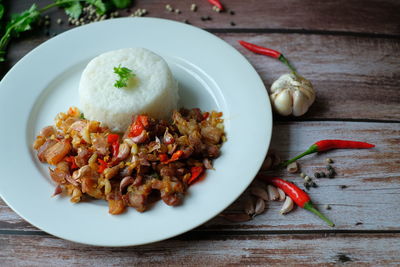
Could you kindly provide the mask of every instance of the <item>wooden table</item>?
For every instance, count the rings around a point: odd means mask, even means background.
[[[205,0],[180,1],[136,0],[130,11],[121,11],[119,15],[124,16],[139,8],[146,8],[151,16],[181,21],[188,19],[190,23],[215,34],[242,52],[254,66],[268,88],[273,81],[288,70],[280,62],[245,51],[236,41],[240,39],[282,50],[303,75],[312,81],[317,92],[316,102],[304,117],[275,117],[271,149],[279,153],[282,158],[288,158],[304,150],[318,139],[337,138],[369,141],[378,145],[374,150],[337,150],[325,155],[314,155],[299,161],[303,172],[310,173],[324,168],[324,159],[329,156],[335,160],[334,165],[338,174],[335,179],[320,179],[318,189],[311,189],[310,194],[319,208],[337,223],[335,228],[330,228],[312,214],[298,208],[286,216],[279,215],[280,202],[269,202],[267,211],[246,223],[232,223],[218,217],[187,233],[165,241],[138,247],[116,248],[94,247],[64,241],[39,230],[23,220],[0,200],[0,265],[70,266],[125,265],[153,264],[168,265],[315,265],[357,264],[375,266],[400,264],[400,66],[400,1],[346,0],[331,1],[257,0],[225,0],[227,9],[235,11],[235,15],[214,12]],[[2,76],[28,52],[54,35],[74,27],[65,23],[66,17],[61,10],[53,9],[47,13],[52,21],[50,28],[40,28],[11,43],[7,62],[0,65]],[[12,13],[27,9],[33,1],[8,1]],[[226,212],[241,212],[243,201],[241,196]],[[301,177],[284,171],[277,174],[302,184]],[[181,10],[181,14],[167,12],[164,6],[168,3]],[[191,2],[198,5],[198,12],[189,11]],[[202,21],[200,16],[210,16],[212,20]],[[60,25],[54,22],[60,17],[65,22]],[[51,0],[42,0],[39,5],[46,5]],[[331,206],[331,210],[323,209],[326,204]]]

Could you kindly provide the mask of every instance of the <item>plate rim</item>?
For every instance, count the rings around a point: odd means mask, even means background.
[[[27,61],[34,55],[57,41],[79,32],[90,30],[93,25],[102,25],[114,23],[123,23],[129,20],[129,22],[134,20],[140,23],[155,22],[163,24],[163,22],[199,32],[204,34],[205,32],[208,38],[211,38],[222,44],[231,48],[231,52],[236,53],[243,60],[247,63],[247,68],[256,75],[253,77],[261,84],[265,91],[265,101],[264,111],[267,119],[264,123],[267,136],[264,136],[265,140],[265,146],[263,150],[262,157],[256,164],[258,166],[257,170],[253,170],[247,186],[242,189],[241,193],[231,200],[224,209],[234,202],[246,189],[258,172],[267,153],[270,143],[272,135],[272,111],[267,91],[261,78],[254,68],[243,55],[227,42],[215,35],[197,27],[174,21],[165,19],[146,17],[148,18],[121,18],[99,22],[79,27],[66,31],[59,35],[46,41],[33,49],[12,67],[3,78],[0,84],[0,89],[3,89],[5,83],[7,83],[9,78],[13,72],[18,69],[20,65],[28,64]],[[4,196],[5,195],[4,190],[0,186],[0,195],[5,203],[16,213],[29,223],[50,234],[66,240],[89,245],[118,247],[142,245],[167,239],[181,234],[191,230],[203,224],[214,217],[213,216],[203,221],[196,223],[190,227],[174,234],[160,239],[134,244],[134,242],[122,242],[119,244],[109,244],[98,242],[95,243],[78,241],[71,238],[48,231],[42,227],[34,223],[21,212],[13,207],[12,203],[7,200]],[[44,89],[43,89],[38,93],[41,94]],[[4,93],[0,90],[0,95]],[[2,118],[0,115],[0,122]]]

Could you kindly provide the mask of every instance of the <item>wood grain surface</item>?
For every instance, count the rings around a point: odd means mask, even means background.
[[[253,64],[268,89],[272,82],[287,70],[279,61],[251,53],[238,45],[240,39],[281,50],[302,74],[311,80],[317,92],[317,99],[307,114],[299,118],[275,116],[270,151],[285,159],[297,155],[318,139],[348,139],[366,141],[376,144],[376,148],[368,150],[338,150],[309,156],[299,160],[302,172],[310,175],[325,168],[325,158],[332,158],[337,175],[334,179],[315,179],[319,188],[311,188],[309,192],[316,206],[337,224],[335,228],[330,228],[313,215],[299,208],[284,216],[279,214],[282,202],[268,202],[266,211],[247,222],[235,223],[218,216],[192,231],[168,240],[139,247],[119,248],[92,247],[58,239],[25,222],[0,199],[0,266],[64,266],[201,265],[222,266],[226,265],[289,266],[317,265],[322,266],[352,265],[367,266],[400,266],[400,214],[398,210],[400,181],[400,1],[349,0],[330,1],[288,0],[277,1],[263,0],[239,0],[221,1],[236,14],[214,12],[205,0],[182,1],[172,0],[136,0],[131,8],[119,12],[121,16],[127,16],[139,8],[146,8],[150,16],[181,21],[187,19],[189,23],[215,34],[239,50]],[[4,75],[17,61],[37,46],[56,35],[75,27],[68,24],[63,10],[53,9],[47,13],[52,21],[50,27],[38,28],[11,42],[7,62],[0,64],[0,77]],[[277,175],[291,180],[303,187],[299,174],[291,174],[286,171],[272,171],[262,167],[260,171],[261,175]],[[28,8],[34,1],[6,0],[8,15]],[[224,213],[242,213],[245,199],[250,195],[248,188]],[[166,11],[165,4],[181,9],[181,15]],[[51,0],[36,1],[40,7],[49,4]],[[198,5],[197,13],[189,10],[192,2]],[[210,16],[212,20],[202,21],[201,16]],[[59,18],[63,18],[63,24],[54,23]],[[252,88],[242,88],[250,93]]]
[[[400,36],[400,22],[400,3],[395,0],[356,0],[320,1],[304,0],[300,1],[288,0],[233,0],[225,1],[227,11],[234,11],[234,15],[224,12],[219,14],[213,11],[211,5],[205,0],[180,1],[152,0],[136,0],[131,8],[119,11],[121,16],[131,15],[138,8],[145,8],[148,12],[148,16],[183,21],[187,19],[191,24],[202,28],[229,31],[246,30],[272,32],[280,31],[301,32],[318,32],[324,34],[328,32],[351,34],[362,34]],[[29,7],[33,1],[9,1],[5,2],[12,2],[11,12],[18,12]],[[61,10],[52,9],[46,13],[54,18],[67,18]],[[168,12],[165,7],[168,3],[175,9],[179,9],[182,13]],[[51,0],[42,0],[37,2],[40,7],[52,2]],[[65,23],[54,28],[55,31],[68,29]],[[196,12],[191,12],[190,7],[193,2],[198,7]],[[211,20],[202,21],[203,16],[210,16]],[[231,22],[235,22],[235,26],[231,26]]]
[[[93,247],[64,241],[47,235],[0,235],[0,258],[5,266],[96,266],[100,264],[104,266],[160,265],[165,266],[185,266],[189,265],[200,266],[304,266],[334,266],[338,265],[365,266],[398,266],[400,262],[398,254],[400,243],[399,233],[373,233],[339,234],[327,233],[293,234],[271,234],[265,233],[249,234],[214,232],[206,233],[193,231],[166,241],[138,247],[116,248]]]

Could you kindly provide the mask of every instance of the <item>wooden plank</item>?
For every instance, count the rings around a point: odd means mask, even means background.
[[[346,36],[307,35],[293,34],[288,35],[284,34],[225,34],[220,36],[242,52],[253,65],[261,76],[267,88],[281,75],[288,72],[286,67],[279,61],[251,53],[240,46],[237,42],[241,38],[260,45],[273,48],[278,48],[285,54],[301,74],[312,82],[317,93],[316,101],[308,112],[300,119],[320,119],[387,120],[400,121],[400,97],[399,93],[400,75],[400,40],[377,39]]]
[[[338,150],[320,155],[311,155],[299,161],[302,171],[312,176],[313,172],[324,170],[326,156],[335,160],[334,164],[337,174],[336,179],[318,179],[319,188],[310,190],[310,194],[318,208],[336,223],[336,228],[330,228],[315,216],[304,210],[298,208],[291,213],[285,216],[279,214],[282,202],[269,202],[267,211],[250,222],[242,223],[231,223],[220,217],[214,218],[199,229],[203,230],[321,230],[325,229],[336,230],[399,230],[400,213],[396,212],[400,198],[399,190],[400,186],[400,152],[398,148],[400,141],[400,123],[316,122],[294,122],[290,123],[277,123],[274,127],[271,148],[280,154],[282,158],[286,159],[300,153],[317,140],[324,139],[339,139],[364,140],[376,144],[376,148],[368,150]],[[31,230],[35,229],[17,216],[0,201],[0,230]],[[243,212],[243,199],[249,195],[245,193],[225,212],[230,213]],[[296,174],[289,174],[285,171],[266,173],[277,175],[291,180],[302,186],[302,179]],[[325,204],[331,205],[332,210],[325,210]],[[231,179],[240,179],[239,176]]]
[[[132,14],[137,8],[144,8],[149,12],[148,16],[163,18],[180,21],[187,19],[192,24],[199,27],[211,29],[225,28],[231,30],[238,29],[253,29],[268,30],[281,29],[297,31],[309,30],[314,31],[330,31],[372,33],[396,35],[400,34],[399,22],[400,18],[400,2],[393,0],[378,1],[380,0],[322,1],[317,2],[310,0],[304,0],[300,1],[286,0],[277,1],[271,0],[258,1],[254,0],[236,0],[222,1],[228,10],[234,10],[236,15],[231,15],[227,12],[219,13],[212,11],[212,6],[205,0],[181,1],[145,0],[136,0],[129,10],[120,10],[120,16],[126,16]],[[19,12],[27,8],[35,1],[13,1],[11,12]],[[63,11],[54,9],[47,13],[55,20],[60,17],[65,19]],[[168,12],[165,8],[165,4],[169,4],[175,9],[179,9],[181,13]],[[194,2],[198,7],[197,12],[190,12],[190,6]],[[43,0],[39,2],[41,7],[53,1]],[[201,21],[201,16],[210,16],[212,20]],[[68,28],[62,25],[54,28],[55,30]],[[233,20],[235,26],[230,25]]]
[[[288,72],[285,66],[278,61],[246,51],[238,45],[237,40],[242,39],[262,45],[281,49],[298,69],[300,73],[312,81],[317,92],[317,100],[305,116],[299,118],[303,120],[342,119],[400,121],[400,96],[399,92],[400,76],[400,41],[394,39],[353,37],[348,36],[313,35],[291,34],[219,34],[217,35],[240,50],[258,71],[267,88],[282,74]],[[8,64],[12,65],[27,52],[45,40],[45,37],[33,37],[15,42],[10,50]],[[6,72],[10,66],[0,65],[0,72]],[[277,117],[278,120],[290,120],[297,119],[292,117],[284,118]],[[251,88],[242,88],[250,92]]]
[[[180,265],[189,266],[225,266],[229,265],[246,266],[286,265],[291,266],[317,265],[332,266],[339,264],[345,264],[367,266],[395,266],[400,264],[400,256],[398,252],[400,248],[400,234],[313,234],[295,235],[291,234],[281,235],[260,234],[246,236],[240,235],[222,235],[200,233],[202,234],[185,234],[176,238],[165,241],[138,247],[116,248],[94,247],[77,244],[48,236],[0,235],[0,258],[3,266],[130,266],[156,264],[164,266],[176,266]]]

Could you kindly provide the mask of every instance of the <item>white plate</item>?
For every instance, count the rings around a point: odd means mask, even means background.
[[[192,26],[167,20],[151,18],[121,18],[82,26],[59,35],[37,47],[17,63],[2,80],[0,86],[0,148],[0,162],[2,171],[0,179],[0,195],[11,208],[31,224],[55,236],[81,243],[105,246],[125,246],[145,244],[172,237],[197,227],[221,212],[243,192],[258,172],[268,149],[272,127],[271,109],[266,89],[256,71],[238,51],[214,35]],[[183,205],[176,207],[167,206],[161,200],[149,211],[140,214],[130,207],[125,214],[116,216],[109,215],[106,202],[97,201],[74,204],[70,202],[68,197],[50,197],[56,186],[50,181],[47,166],[38,162],[32,144],[41,127],[52,124],[57,112],[66,111],[70,105],[78,105],[78,82],[82,71],[89,60],[103,52],[128,47],[144,47],[154,51],[166,59],[180,85],[181,104],[187,107],[198,107],[205,110],[215,109],[223,112],[228,140],[222,147],[222,155],[214,162],[215,171],[209,171],[205,180],[190,187]]]

